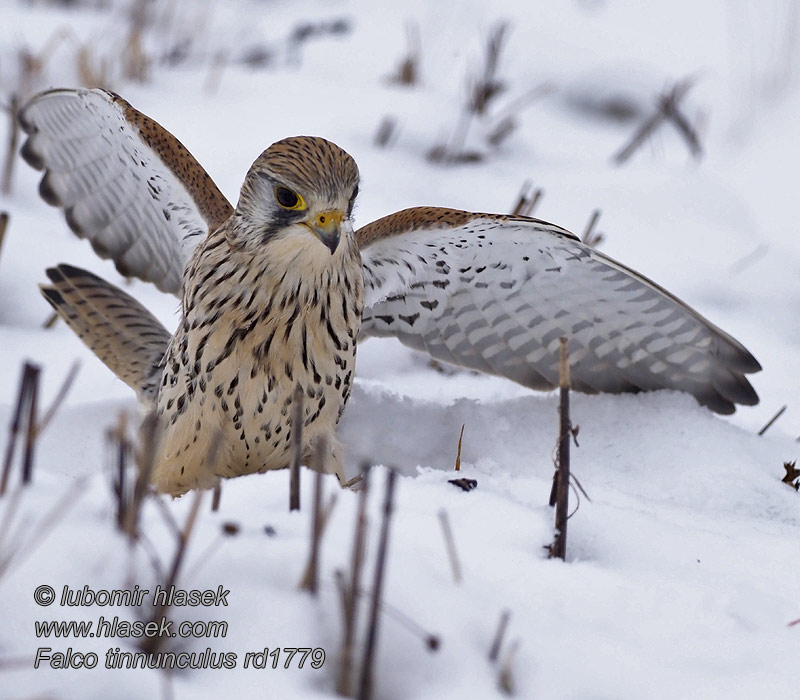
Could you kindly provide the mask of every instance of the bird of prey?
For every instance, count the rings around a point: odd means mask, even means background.
[[[27,136],[21,155],[34,167],[45,171],[39,190],[45,201],[64,210],[69,227],[126,276],[138,277],[182,298],[181,319],[173,335],[130,295],[87,271],[63,264],[47,271],[51,282],[42,293],[77,334],[157,414],[161,433],[153,481],[159,490],[174,494],[215,485],[219,478],[288,466],[293,392],[304,392],[303,448],[308,461],[320,439],[334,446],[327,468],[343,477],[334,431],[352,385],[356,344],[371,336],[390,336],[437,359],[509,378],[530,388],[546,390],[558,385],[558,338],[569,338],[572,388],[585,392],[629,392],[669,389],[684,390],[715,412],[732,414],[736,404],[753,405],[759,400],[745,375],[760,370],[757,360],[737,341],[655,283],[585,244],[567,230],[534,218],[421,207],[396,212],[353,232],[352,209],[358,190],[358,167],[340,147],[318,137],[295,137],[276,142],[260,155],[247,174],[235,209],[196,160],[174,136],[114,93],[100,89],[58,89],[36,95],[18,114]],[[214,435],[222,437],[213,465],[206,464]]]

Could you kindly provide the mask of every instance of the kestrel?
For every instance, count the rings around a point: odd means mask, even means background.
[[[219,478],[286,467],[290,460],[292,397],[298,388],[304,395],[303,446],[307,462],[322,438],[334,449],[326,468],[344,478],[334,431],[352,386],[357,343],[370,336],[391,336],[438,359],[505,377],[535,389],[551,389],[558,384],[558,338],[569,337],[572,388],[589,393],[674,389],[685,391],[717,413],[733,413],[736,404],[753,405],[759,400],[745,375],[760,370],[759,362],[737,341],[652,281],[584,244],[569,231],[537,219],[426,207],[403,210],[353,232],[352,209],[358,190],[358,166],[344,150],[320,137],[295,137],[276,142],[260,155],[247,174],[234,210],[205,171],[177,138],[118,96],[103,89],[52,90],[34,97],[18,115],[28,136],[21,153],[34,168],[46,170],[39,191],[47,202],[63,209],[70,228],[126,276],[135,276],[182,297],[181,320],[174,336],[130,295],[90,273],[64,264],[47,271],[51,282],[41,291],[81,339],[157,414],[161,433],[153,481],[159,490],[174,494],[215,485]],[[206,463],[214,436],[222,437],[212,465]]]

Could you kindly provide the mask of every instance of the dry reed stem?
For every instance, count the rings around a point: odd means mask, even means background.
[[[378,622],[385,571],[387,561],[388,541],[391,520],[394,506],[393,501],[397,472],[390,469],[387,475],[383,509],[383,516],[377,553],[367,636],[362,663],[357,696],[359,700],[368,700],[372,697],[374,682],[373,664],[377,641]]]

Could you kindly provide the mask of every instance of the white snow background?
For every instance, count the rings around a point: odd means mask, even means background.
[[[526,178],[546,191],[535,215],[581,233],[595,207],[601,209],[602,250],[658,282],[744,343],[765,368],[752,379],[762,403],[721,419],[679,393],[572,397],[572,421],[581,427],[571,466],[589,496],[569,522],[566,563],[545,557],[554,532],[549,497],[557,430],[557,395],[533,393],[504,380],[467,373],[443,374],[393,340],[370,340],[359,349],[356,386],[339,430],[354,473],[363,460],[400,470],[378,637],[374,698],[500,698],[499,668],[508,666],[516,697],[537,699],[798,698],[800,619],[800,494],[781,482],[784,461],[800,457],[800,323],[800,242],[797,212],[800,9],[791,0],[646,3],[593,0],[567,2],[424,0],[389,3],[366,0],[199,2],[171,0],[153,4],[160,20],[145,34],[145,49],[157,57],[189,37],[189,57],[171,64],[156,60],[145,83],[126,80],[112,63],[109,86],[181,138],[233,202],[249,164],[269,143],[291,134],[316,134],[331,139],[356,157],[362,175],[357,224],[420,203],[507,213]],[[38,174],[19,161],[12,194],[0,200],[11,221],[0,254],[0,442],[4,453],[22,363],[26,358],[43,366],[41,404],[47,407],[75,358],[81,371],[64,405],[39,440],[32,486],[18,493],[18,455],[11,492],[0,501],[0,562],[15,548],[18,554],[0,574],[0,698],[333,698],[342,627],[334,570],[349,567],[358,496],[326,477],[324,487],[338,498],[322,542],[321,589],[317,599],[296,589],[308,559],[312,478],[304,473],[301,512],[288,513],[288,474],[277,472],[225,481],[218,513],[204,500],[177,585],[189,589],[230,589],[225,608],[172,608],[170,619],[228,621],[226,638],[181,640],[183,650],[237,653],[237,669],[175,671],[100,669],[109,646],[135,652],[130,639],[37,639],[33,621],[142,617],[131,608],[36,606],[35,586],[154,589],[171,563],[177,541],[160,508],[150,501],[143,512],[144,543],[132,549],[115,527],[105,435],[121,410],[135,416],[135,398],[63,324],[43,330],[50,309],[36,290],[47,266],[64,261],[89,268],[117,284],[126,283],[37,196]],[[123,3],[6,2],[0,3],[0,89],[5,103],[14,89],[19,48],[40,51],[56,31],[66,29],[35,88],[76,85],[76,46],[117,58],[129,25]],[[449,166],[428,163],[424,153],[451,132],[461,112],[468,75],[479,67],[487,34],[502,19],[510,26],[499,74],[506,87],[498,108],[543,85],[545,92],[514,110],[518,128],[498,149],[487,148],[476,124],[468,145],[486,152],[480,163]],[[705,154],[696,162],[673,126],[665,125],[622,168],[610,162],[664,89],[690,74],[697,81],[681,106],[700,134]],[[266,647],[322,647],[327,653],[322,669],[242,669],[243,654]],[[37,647],[98,652],[101,662],[94,670],[32,668]],[[385,467],[371,471],[370,538],[363,586],[371,587]],[[419,30],[419,84],[405,87],[388,80],[406,54],[409,22]],[[178,301],[136,281],[126,288],[174,328]],[[299,48],[287,38],[302,23],[344,19],[349,31],[312,38]],[[610,96],[623,97],[636,113],[628,122],[603,119],[588,107]],[[463,572],[461,584],[453,579],[437,514],[447,511]],[[451,485],[460,425],[465,424],[461,476],[477,479],[478,489],[466,494]],[[512,612],[499,664],[487,660],[499,617]],[[400,126],[389,148],[376,147],[374,135],[386,115]],[[247,66],[237,59],[258,46],[272,51],[265,66]],[[162,504],[182,526],[192,501],[186,497]],[[395,610],[442,641],[435,654]],[[763,437],[755,433],[785,403],[789,409]],[[56,505],[72,489],[79,494],[65,512]],[[238,524],[238,535],[223,536],[222,523]],[[52,526],[42,525],[55,507],[59,515]]]

